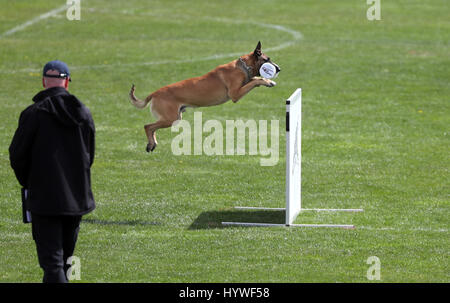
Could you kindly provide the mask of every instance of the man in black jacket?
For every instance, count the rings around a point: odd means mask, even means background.
[[[90,168],[94,161],[95,139],[95,129],[93,120],[89,109],[74,96],[67,91],[70,74],[67,65],[60,61],[51,61],[44,66],[42,82],[45,89],[34,96],[33,103],[21,113],[18,126],[9,149],[11,165],[21,186],[26,190],[25,206],[31,212],[32,232],[36,245],[39,262],[44,271],[43,282],[67,282],[68,258],[72,256],[77,239],[81,217],[96,208],[91,188]]]

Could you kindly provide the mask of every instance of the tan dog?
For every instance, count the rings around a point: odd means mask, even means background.
[[[155,133],[158,129],[170,127],[174,121],[181,119],[181,113],[188,107],[200,107],[218,105],[224,103],[231,99],[234,103],[239,100],[251,90],[255,87],[261,86],[272,87],[276,85],[274,81],[259,77],[259,70],[262,64],[266,62],[271,62],[279,72],[280,68],[269,60],[271,59],[261,52],[261,44],[259,41],[256,48],[253,52],[243,56],[231,62],[217,67],[208,73],[202,76],[181,81],[163,87],[149,95],[144,101],[140,100],[135,97],[135,86],[133,85],[129,94],[133,105],[139,108],[144,108],[151,101],[151,111],[158,120],[154,123],[148,124],[144,126],[146,134],[148,139],[147,152],[154,150],[157,144]]]

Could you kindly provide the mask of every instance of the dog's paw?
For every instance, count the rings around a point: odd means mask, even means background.
[[[268,87],[272,87],[276,86],[276,82],[268,79],[265,79],[266,85],[264,85]]]
[[[148,152],[154,152],[152,151],[156,148],[156,144],[151,145],[150,142],[148,145],[147,143],[146,152],[150,153]]]

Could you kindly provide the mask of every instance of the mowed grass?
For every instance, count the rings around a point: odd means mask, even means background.
[[[98,209],[84,218],[75,254],[81,259],[81,282],[368,282],[366,258],[377,256],[381,262],[381,282],[449,282],[449,209],[450,89],[449,6],[443,1],[382,1],[381,21],[367,21],[365,1],[214,1],[84,1],[80,21],[68,21],[63,12],[0,39],[0,143],[0,282],[40,282],[41,274],[29,225],[21,224],[20,189],[9,164],[8,150],[20,113],[41,88],[41,68],[48,60],[59,59],[70,64],[73,80],[69,89],[91,109],[97,128],[97,151],[91,178]],[[277,166],[260,167],[260,156],[242,156],[172,155],[171,143],[176,134],[167,129],[158,132],[158,148],[150,155],[145,152],[146,140],[142,126],[153,119],[147,110],[137,110],[128,101],[129,88],[133,82],[141,99],[163,85],[205,73],[253,49],[260,39],[264,49],[292,42],[292,46],[266,53],[283,68],[274,88],[257,88],[237,103],[201,109],[203,120],[252,120],[280,120],[280,158]],[[302,202],[305,208],[364,208],[364,213],[301,213],[295,223],[331,223],[354,224],[355,230],[299,228],[223,228],[219,222],[227,220],[282,223],[284,213],[236,211],[233,206],[284,207],[285,191],[284,101],[298,86],[303,89]],[[59,1],[12,1],[0,0],[0,34],[64,4]],[[184,113],[183,119],[193,122],[194,109]],[[280,25],[286,31],[264,25]],[[296,39],[294,33],[301,33],[303,39]]]

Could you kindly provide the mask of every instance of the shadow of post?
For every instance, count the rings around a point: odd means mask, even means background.
[[[271,210],[225,210],[223,211],[209,211],[201,213],[189,227],[188,229],[193,230],[203,229],[226,228],[230,228],[230,226],[226,226],[222,225],[222,222],[237,222],[260,223],[284,224],[285,220],[285,211]]]

